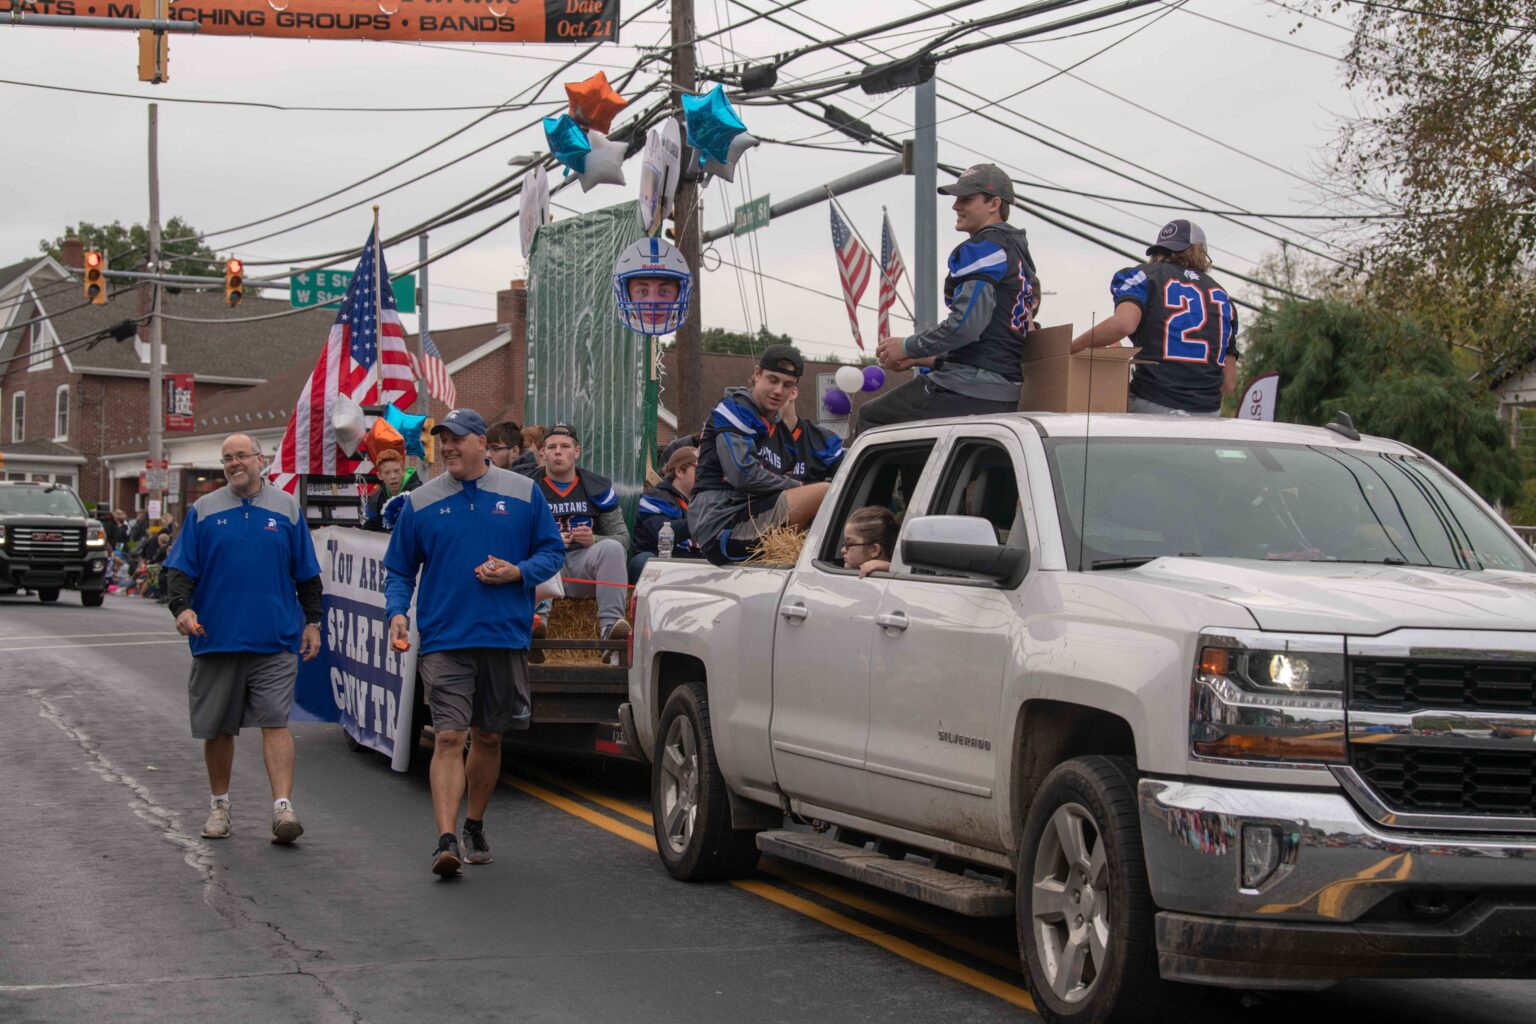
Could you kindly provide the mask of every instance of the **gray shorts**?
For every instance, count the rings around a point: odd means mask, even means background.
[[[1197,417],[1216,418],[1221,416],[1220,408],[1208,411],[1192,411],[1166,406],[1131,394],[1128,399],[1127,413],[1137,414],[1177,415]]]
[[[207,740],[222,735],[238,735],[242,727],[279,728],[288,725],[298,667],[298,654],[283,651],[271,654],[241,653],[213,653],[194,657],[189,682],[189,702],[192,733],[195,738]]]
[[[730,527],[732,540],[753,541],[775,528],[787,524],[789,520],[788,493],[787,488],[769,496],[755,496],[751,499],[742,519]]]
[[[427,690],[427,698],[435,731],[463,732],[471,726],[495,734],[529,729],[531,717],[531,702],[526,651],[500,648],[471,648],[467,649],[424,653],[419,660],[419,672]]]

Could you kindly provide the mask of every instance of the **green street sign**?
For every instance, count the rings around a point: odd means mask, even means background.
[[[765,195],[735,208],[733,235],[742,235],[761,228],[767,227],[770,221],[770,197]]]
[[[351,271],[333,270],[290,272],[290,305],[296,308],[319,306],[336,309],[345,296],[353,275]],[[391,281],[398,312],[404,314],[417,312],[415,275],[407,275]]]

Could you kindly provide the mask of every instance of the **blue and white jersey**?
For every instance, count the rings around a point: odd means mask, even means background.
[[[1220,407],[1224,360],[1237,356],[1238,318],[1231,296],[1209,275],[1164,260],[1122,269],[1110,282],[1113,305],[1130,302],[1142,309],[1141,321],[1129,339],[1140,348],[1130,391],[1134,395],[1167,407],[1205,413]]]

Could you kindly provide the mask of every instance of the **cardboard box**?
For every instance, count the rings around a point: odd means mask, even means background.
[[[1034,330],[1025,337],[1019,411],[1080,413],[1087,412],[1125,413],[1127,408],[1131,361],[1141,349],[1132,347],[1093,348],[1074,355],[1070,353],[1071,342],[1075,335],[1071,324]]]

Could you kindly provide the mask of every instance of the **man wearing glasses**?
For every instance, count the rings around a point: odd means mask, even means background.
[[[260,728],[273,805],[272,843],[294,842],[304,831],[291,802],[295,747],[288,726],[299,659],[310,660],[320,651],[322,610],[320,569],[304,517],[295,498],[263,480],[264,457],[250,436],[236,433],[223,441],[221,462],[228,485],[200,498],[188,511],[165,565],[170,607],[179,633],[187,637],[193,658],[188,688],[193,737],[203,740],[212,804],[202,835],[210,839],[227,838],[231,831],[230,783],[236,736],[244,725]]]
[[[487,432],[487,449],[492,465],[518,473],[535,480],[541,471],[538,462],[532,450],[525,450],[522,445],[524,434],[523,428],[514,421],[504,420],[491,425]]]

